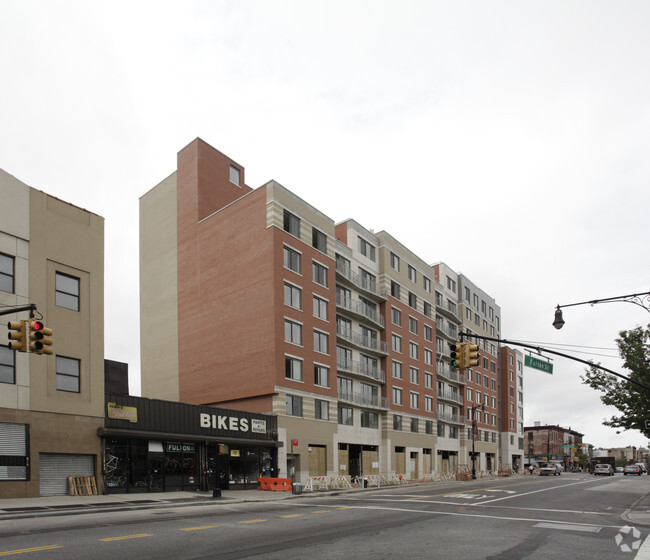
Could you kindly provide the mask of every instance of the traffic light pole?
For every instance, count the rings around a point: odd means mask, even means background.
[[[0,315],[6,315],[23,311],[30,311],[30,318],[33,318],[34,313],[37,309],[36,304],[30,304],[27,306],[13,307],[5,309],[0,310]]]
[[[461,332],[460,337],[462,342],[464,337],[482,340],[494,341],[500,343],[515,346],[519,346],[536,350],[540,354],[543,352],[563,357],[571,360],[576,361],[601,370],[623,379],[635,385],[648,391],[650,391],[650,386],[634,380],[624,375],[589,361],[578,358],[567,354],[544,348],[540,346],[535,346],[510,340],[483,336]]]

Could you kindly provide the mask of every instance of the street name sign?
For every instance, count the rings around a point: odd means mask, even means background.
[[[531,368],[540,370],[547,373],[552,374],[553,372],[553,365],[549,362],[535,358],[529,355],[525,355],[525,366],[531,367]]]

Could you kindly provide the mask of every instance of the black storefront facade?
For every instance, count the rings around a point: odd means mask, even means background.
[[[258,485],[257,478],[277,476],[277,424],[276,416],[123,395],[106,394],[105,417],[104,426],[97,431],[102,439],[103,461],[103,484],[105,493],[163,492],[170,491],[255,489]]]

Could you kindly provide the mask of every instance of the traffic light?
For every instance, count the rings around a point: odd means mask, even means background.
[[[8,334],[8,338],[11,342],[8,343],[8,347],[13,350],[21,352],[27,352],[27,340],[26,325],[27,321],[21,320],[22,321],[8,322],[7,326],[10,331]]]
[[[458,368],[458,360],[460,357],[460,351],[461,347],[460,344],[453,343],[449,343],[450,351],[450,358],[451,356],[450,366],[454,368]]]
[[[53,333],[52,329],[46,328],[43,322],[32,319],[29,320],[29,348],[32,353],[52,355],[53,351],[51,347],[53,341],[51,337]]]
[[[459,343],[449,343],[451,360],[450,365],[455,368],[459,369],[463,369],[467,367],[465,363],[465,348],[468,343],[461,342]]]
[[[465,359],[464,361],[465,367],[473,367],[479,365],[479,358],[478,345],[467,343],[464,349],[465,355]]]

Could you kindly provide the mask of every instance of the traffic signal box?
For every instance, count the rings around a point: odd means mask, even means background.
[[[15,322],[8,322],[7,326],[9,330],[8,337],[9,341],[8,347],[13,350],[21,352],[27,352],[27,320],[22,320]]]
[[[465,362],[465,350],[467,343],[462,342],[458,343],[449,343],[451,360],[450,365],[452,368],[462,369],[466,367]]]
[[[479,356],[478,345],[468,343],[464,343],[465,345],[464,350],[465,356],[464,363],[464,367],[474,367],[479,365]]]
[[[41,354],[52,355],[53,351],[51,347],[53,342],[52,337],[53,332],[52,329],[45,327],[44,323],[30,318],[29,323],[29,350],[34,353]]]

